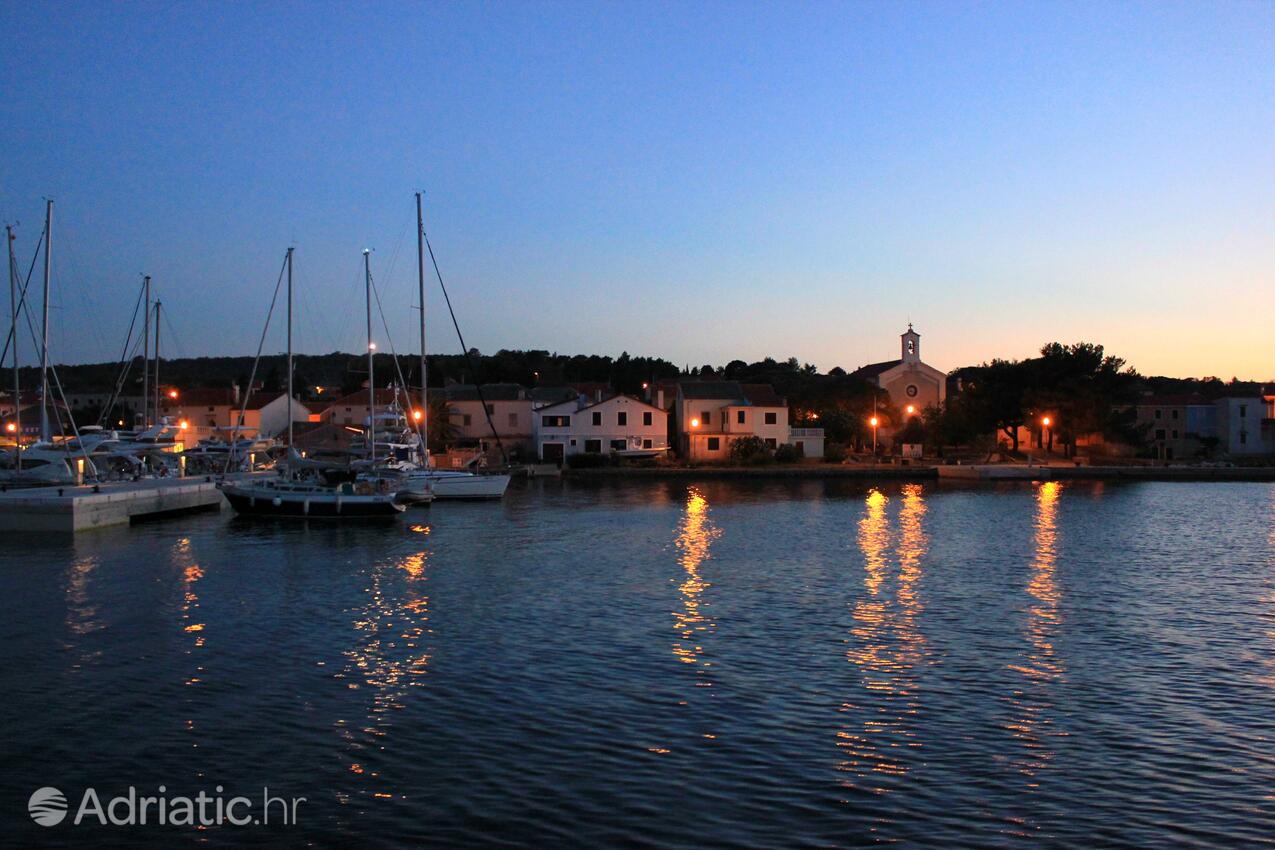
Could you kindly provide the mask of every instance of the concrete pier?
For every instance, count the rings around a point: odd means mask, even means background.
[[[95,485],[11,489],[0,493],[0,532],[70,532],[127,523],[135,519],[196,510],[220,508],[223,498],[215,483],[201,478],[152,479],[134,482],[114,482]]]

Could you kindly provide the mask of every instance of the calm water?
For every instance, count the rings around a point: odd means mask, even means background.
[[[441,504],[386,527],[256,525],[212,514],[84,535],[72,541],[9,540],[0,556],[0,717],[4,728],[0,823],[9,843],[211,844],[360,842],[372,846],[854,846],[893,842],[931,846],[1252,846],[1275,838],[1275,488],[1268,484],[1018,485],[981,489],[840,482],[584,484],[552,481],[514,487],[502,505]],[[304,797],[295,827],[37,827],[26,814],[29,794],[45,784],[63,789],[74,808],[89,785],[105,798],[128,792],[210,793]]]

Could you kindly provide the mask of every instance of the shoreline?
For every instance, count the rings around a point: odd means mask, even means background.
[[[587,469],[563,469],[560,477],[579,479],[671,478],[844,479],[872,480],[939,481],[938,467],[934,465],[860,467],[831,464],[796,464],[753,467],[735,466],[604,467]],[[1275,467],[1234,467],[1228,468],[1125,466],[1058,466],[1049,466],[1051,480],[1203,481],[1236,482],[1275,482]],[[994,479],[986,482],[951,480],[959,484],[998,483]]]

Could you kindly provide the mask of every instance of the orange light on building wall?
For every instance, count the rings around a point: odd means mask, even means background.
[[[698,428],[700,424],[700,420],[697,418],[691,418],[690,423],[691,427]]]
[[[909,415],[915,415],[915,405],[909,404],[906,408],[906,413]]]
[[[171,389],[168,394],[170,398],[174,399],[178,399],[178,391],[175,389]]]

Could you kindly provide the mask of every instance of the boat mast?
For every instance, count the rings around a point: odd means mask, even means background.
[[[375,461],[375,390],[373,362],[375,350],[372,335],[371,290],[370,263],[370,248],[363,251],[365,263],[365,289],[367,324],[368,388],[369,432],[370,460]]]
[[[288,450],[291,454],[293,443],[293,356],[292,333],[293,292],[292,287],[293,247],[288,247],[287,252],[287,386]]]
[[[50,439],[50,434],[48,414],[48,400],[49,388],[48,375],[49,303],[50,290],[53,200],[46,199],[45,241],[43,287],[43,316],[41,364],[41,440],[47,443]]]
[[[6,225],[8,250],[13,338],[13,418],[15,442],[15,463],[17,470],[21,471],[22,458],[21,449],[20,392],[18,346],[18,307],[16,273],[16,263],[14,255],[14,237],[11,226]]]
[[[426,322],[424,276],[424,237],[422,207],[422,193],[415,192],[418,227],[418,277],[420,320],[420,358],[421,392],[420,404],[421,418],[419,423],[418,432],[422,442],[422,457],[428,459],[428,392],[426,338]]]
[[[150,395],[149,386],[150,362],[150,344],[149,337],[151,304],[150,299],[150,275],[144,275],[144,299],[143,358],[141,430],[145,431],[148,426]]]
[[[156,424],[160,419],[160,383],[159,379],[160,359],[160,322],[162,301],[157,299],[155,305],[155,343],[154,352],[155,356],[153,394],[153,407]]]

